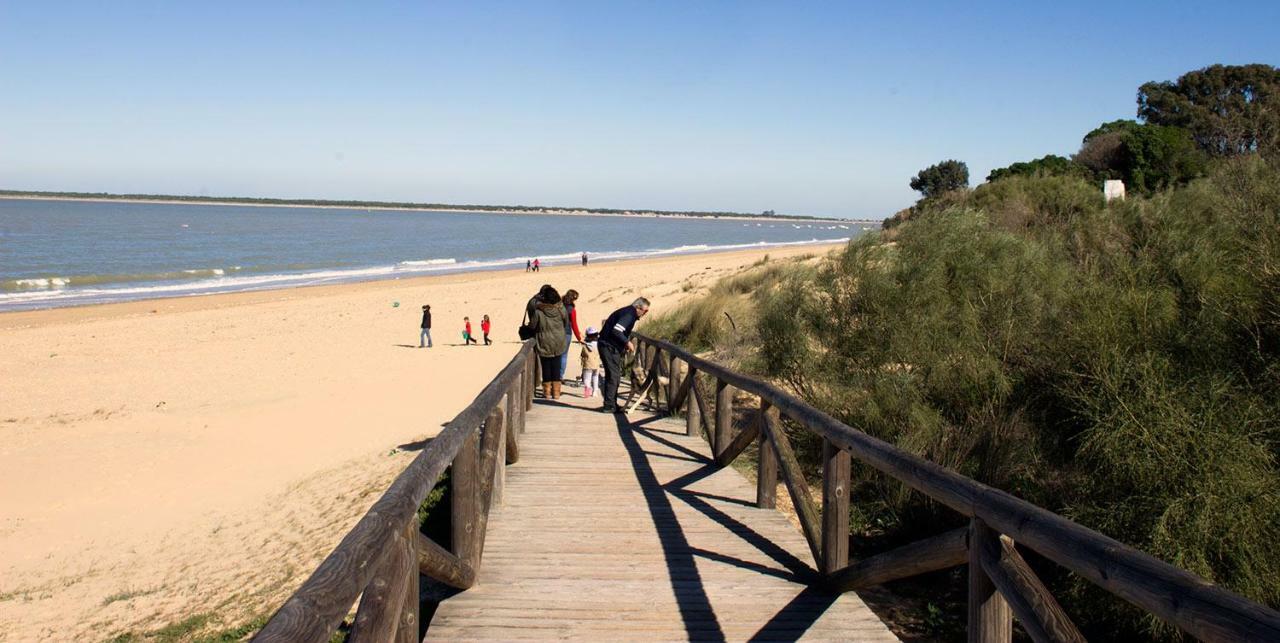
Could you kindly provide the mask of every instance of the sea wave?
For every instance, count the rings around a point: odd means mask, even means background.
[[[402,261],[393,265],[351,268],[306,269],[296,271],[259,273],[267,267],[204,268],[129,275],[95,275],[23,278],[0,282],[0,311],[218,293],[397,278],[418,275],[505,269],[523,267],[531,257],[511,257],[499,259],[459,261],[453,258]],[[585,250],[593,262],[749,249],[845,242],[849,237],[781,242],[762,242],[721,245],[697,244],[633,251],[611,250],[599,251]],[[577,252],[537,256],[543,266],[578,263],[583,250]]]

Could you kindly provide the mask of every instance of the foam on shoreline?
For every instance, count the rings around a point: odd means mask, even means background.
[[[454,258],[433,258],[402,261],[393,265],[351,268],[307,269],[281,269],[277,266],[196,268],[137,275],[108,275],[54,276],[16,279],[0,282],[0,312],[132,301],[164,297],[186,296],[377,280],[414,276],[517,268],[525,266],[526,256],[489,260],[458,260]],[[764,242],[720,245],[698,244],[640,251],[586,251],[593,262],[755,249],[838,243],[848,241],[848,237],[802,241]],[[580,260],[582,252],[539,256],[540,264],[548,266],[572,264]]]

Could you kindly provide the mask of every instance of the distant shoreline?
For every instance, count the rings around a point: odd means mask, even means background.
[[[459,205],[290,199],[273,199],[206,197],[182,197],[174,195],[129,195],[57,193],[0,190],[0,200],[17,200],[192,205],[226,205],[262,207],[375,210],[382,211],[422,211],[518,215],[636,217],[686,219],[708,219],[732,221],[807,222],[834,222],[868,224],[879,224],[879,221],[788,215],[754,215],[742,213],[684,212],[642,210],[598,210],[575,208],[500,206],[463,206]]]

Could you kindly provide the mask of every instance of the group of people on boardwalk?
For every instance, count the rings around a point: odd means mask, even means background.
[[[648,312],[650,302],[644,298],[638,298],[632,304],[614,311],[604,322],[600,331],[593,327],[587,327],[585,334],[579,330],[576,304],[580,294],[575,290],[569,290],[562,296],[551,284],[545,284],[527,304],[525,313],[528,321],[521,336],[533,339],[540,366],[542,397],[554,400],[560,397],[571,345],[575,339],[582,344],[578,359],[582,368],[583,397],[593,397],[598,390],[603,396],[602,410],[606,412],[621,412],[617,399],[617,390],[621,381],[623,356],[635,350],[629,337],[636,322]],[[604,376],[601,384],[599,374],[602,366]]]
[[[419,348],[429,348],[433,347],[431,332],[432,322],[431,305],[422,305],[422,317],[420,327],[420,339]],[[464,345],[478,344],[472,333],[472,326],[468,315],[463,317],[464,327],[462,334]],[[491,329],[491,322],[487,313],[482,319],[480,324],[485,346],[493,344],[490,337]]]

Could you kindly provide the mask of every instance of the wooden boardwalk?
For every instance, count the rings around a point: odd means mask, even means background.
[[[478,584],[443,601],[431,621],[425,640],[589,639],[594,640],[791,640],[896,641],[881,620],[852,592],[836,595],[809,588],[803,579],[814,572],[805,536],[776,510],[755,508],[755,486],[731,468],[715,468],[703,439],[686,437],[684,423],[639,411],[627,418],[590,411],[600,403],[577,398],[578,389],[568,389],[559,402],[537,400],[527,417],[519,462],[506,467],[505,491],[500,503],[495,495]]]

